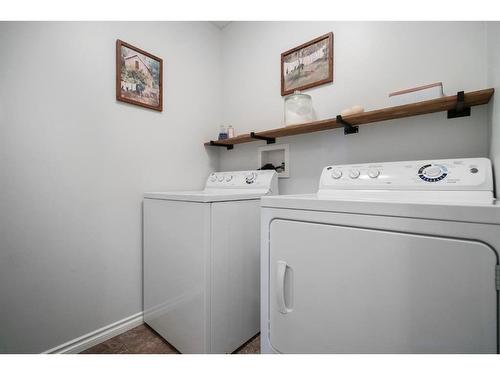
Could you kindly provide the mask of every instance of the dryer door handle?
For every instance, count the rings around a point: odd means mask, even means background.
[[[281,314],[286,314],[292,312],[291,304],[292,286],[292,270],[290,266],[284,261],[277,261],[277,296],[278,308]],[[289,300],[287,304],[286,297],[287,296]]]

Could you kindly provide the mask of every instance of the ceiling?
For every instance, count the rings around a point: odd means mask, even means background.
[[[230,23],[233,21],[209,21],[220,29],[222,30],[224,28]]]

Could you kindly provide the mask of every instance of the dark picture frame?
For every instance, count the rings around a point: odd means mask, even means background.
[[[333,60],[334,42],[333,44],[334,34],[330,32],[287,51],[281,54],[281,95],[284,96],[292,93],[296,90],[303,90],[328,83],[333,82]]]
[[[156,56],[121,40],[117,39],[116,44],[116,100],[144,107],[158,111],[163,111],[163,60]]]

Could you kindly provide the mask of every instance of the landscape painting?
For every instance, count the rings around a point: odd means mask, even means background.
[[[333,33],[329,33],[281,54],[281,96],[290,94],[297,90],[301,90],[317,86],[329,82],[333,82]]]
[[[160,111],[163,109],[162,86],[162,78],[163,63],[162,59],[131,45],[120,40],[117,40],[116,47],[116,96],[117,100],[141,106]]]

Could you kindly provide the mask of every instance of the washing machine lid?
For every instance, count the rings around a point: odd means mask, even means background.
[[[368,214],[477,222],[500,223],[500,207],[494,198],[491,162],[484,158],[432,160],[328,166],[324,168],[320,180],[319,189],[316,194],[284,196],[273,198],[263,198],[262,207],[289,208],[294,209]]]
[[[262,196],[267,195],[278,194],[277,173],[273,170],[256,170],[252,171],[216,172],[210,174],[207,179],[204,190],[192,191],[178,191],[156,192],[149,192],[144,194],[144,198],[208,203],[213,202],[243,200],[258,199]]]
[[[235,190],[223,189],[224,190],[210,189],[212,190],[190,191],[153,192],[144,193],[144,198],[153,199],[184,201],[207,203],[225,201],[247,200],[252,199],[258,199],[269,192],[258,189],[252,190],[233,189]]]

